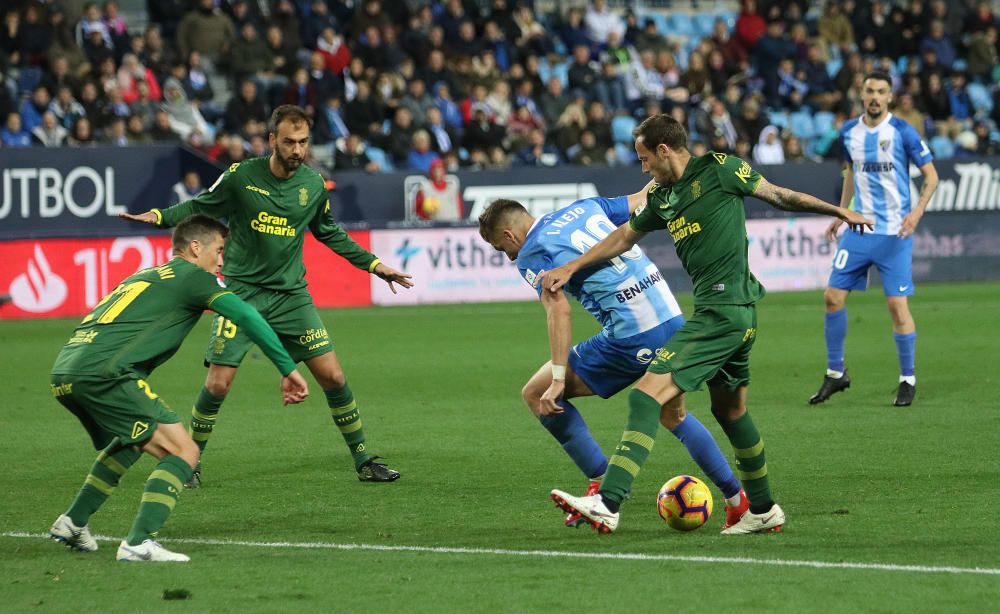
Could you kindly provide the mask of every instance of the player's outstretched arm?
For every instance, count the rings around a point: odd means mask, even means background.
[[[554,292],[541,291],[541,300],[547,315],[547,325],[551,357],[552,380],[548,388],[540,399],[540,411],[542,415],[549,415],[562,413],[562,409],[556,402],[563,397],[565,389],[565,380],[572,334],[571,308],[564,292],[560,291]]]
[[[119,213],[118,217],[125,220],[150,224],[153,225],[160,225],[161,217],[158,210],[151,210],[146,212],[138,214],[123,213]]]
[[[649,191],[655,183],[655,180],[650,180],[641,191],[627,195],[629,214],[633,213],[647,201]]]
[[[625,223],[579,257],[559,267],[543,273],[539,277],[544,278],[543,283],[545,288],[552,292],[557,291],[567,283],[575,272],[592,265],[618,256],[632,248],[644,234],[633,229],[629,223]]]
[[[855,231],[863,233],[865,228],[870,230],[874,228],[874,222],[854,211],[827,203],[811,195],[774,185],[762,177],[754,194],[754,195],[777,209],[788,211],[812,212],[837,218],[844,221]]]
[[[853,166],[849,163],[845,163],[844,168],[840,207],[846,209],[850,208],[855,192]],[[825,235],[826,240],[830,242],[836,241],[838,233],[843,221],[839,219],[834,219],[827,228]]]
[[[929,202],[937,188],[939,182],[939,178],[933,162],[928,162],[919,168],[924,176],[923,186],[920,191],[920,197],[917,203],[903,219],[901,223],[901,227],[898,234],[899,238],[907,238],[913,234]]]
[[[399,284],[402,288],[413,288],[412,275],[405,274],[390,267],[379,261],[371,272],[387,282],[391,291],[396,295],[397,291],[393,284]]]
[[[255,309],[232,293],[225,293],[211,302],[210,308],[242,328],[253,341],[275,365],[282,374],[281,387],[282,400],[285,405],[299,403],[308,397],[308,387],[305,381],[295,369],[295,363],[284,348],[277,335]]]

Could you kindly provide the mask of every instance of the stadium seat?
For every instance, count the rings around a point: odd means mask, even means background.
[[[716,17],[713,13],[699,13],[694,16],[695,31],[693,35],[699,38],[711,37]]]
[[[394,165],[389,155],[382,149],[375,147],[368,147],[365,152],[366,152],[370,160],[379,164],[383,172],[387,172],[395,170]]]
[[[624,166],[637,164],[638,160],[635,151],[627,145],[623,143],[615,143],[614,148],[618,166]]]
[[[620,143],[629,146],[632,144],[632,130],[637,126],[637,120],[631,116],[621,115],[613,118],[612,123],[612,129],[613,139],[615,143]]]
[[[789,115],[791,132],[801,139],[811,139],[817,135],[815,125],[812,117],[807,111],[799,111]]]
[[[818,112],[813,117],[813,121],[816,135],[823,135],[833,128],[835,119],[834,114],[829,112]]]
[[[835,78],[838,73],[841,69],[843,65],[843,60],[840,58],[831,58],[826,65],[827,73],[831,78]]]
[[[973,82],[967,85],[967,91],[974,108],[976,112],[981,112],[988,114],[992,112],[993,108],[993,98],[987,87],[979,83]]]
[[[768,115],[769,123],[783,130],[791,127],[787,113],[783,111],[769,111]]]
[[[737,18],[737,13],[730,11],[722,11],[717,14],[717,18],[719,18],[724,20],[729,30],[732,31],[735,26]]]
[[[552,76],[556,77],[561,83],[564,89],[568,87],[568,73],[570,65],[568,61],[557,64],[552,67]]]
[[[934,154],[937,159],[948,159],[954,157],[955,150],[955,146],[952,140],[945,136],[941,135],[936,135],[930,139],[930,146]]]
[[[672,35],[693,38],[698,35],[695,28],[695,24],[691,16],[686,13],[682,13],[678,12],[671,15],[669,19],[664,18],[667,33]]]

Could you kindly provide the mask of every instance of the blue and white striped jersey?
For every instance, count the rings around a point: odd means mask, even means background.
[[[682,313],[680,307],[659,270],[636,245],[627,252],[600,265],[578,272],[564,288],[572,296],[601,323],[605,335],[618,339],[630,337],[651,329]],[[598,197],[581,199],[564,208],[540,217],[531,228],[519,253],[516,263],[523,278],[540,294],[543,290],[538,280],[538,274],[569,262],[595,245],[629,218],[627,196],[610,199]]]
[[[911,125],[889,113],[877,127],[868,127],[859,117],[845,123],[841,132],[841,142],[845,159],[853,167],[856,207],[858,211],[876,222],[874,234],[895,235],[900,230],[902,219],[911,209],[909,166],[910,162],[919,167],[933,160],[930,149]]]

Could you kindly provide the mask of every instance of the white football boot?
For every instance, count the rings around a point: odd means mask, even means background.
[[[59,516],[50,528],[49,533],[51,538],[64,544],[69,548],[83,552],[93,552],[98,550],[98,544],[91,534],[87,526],[77,527],[67,515],[64,514]]]
[[[117,560],[127,562],[189,562],[191,558],[185,555],[168,550],[152,539],[148,539],[143,541],[140,545],[134,546],[129,545],[126,540],[122,540],[117,551]]]
[[[560,509],[570,514],[577,513],[596,530],[603,534],[611,533],[617,528],[620,514],[611,512],[605,505],[600,495],[596,494],[590,496],[576,497],[562,491],[554,489],[550,495],[552,499]]]
[[[737,523],[721,531],[723,535],[735,535],[770,532],[777,532],[781,530],[786,521],[785,514],[778,504],[774,504],[767,512],[760,514],[755,514],[748,510],[745,512]]]

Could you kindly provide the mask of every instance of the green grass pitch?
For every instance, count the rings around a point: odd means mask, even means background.
[[[773,612],[836,611],[992,611],[1000,597],[1000,489],[997,321],[1000,284],[925,285],[911,302],[918,325],[918,396],[912,409],[890,407],[898,370],[889,320],[880,291],[857,294],[849,301],[848,363],[854,386],[820,407],[806,405],[825,369],[820,292],[772,294],[761,303],[749,406],[765,438],[773,490],[789,516],[784,533],[763,536],[721,537],[721,496],[708,526],[687,535],[669,530],[655,513],[655,494],[666,478],[698,471],[679,443],[663,430],[613,536],[565,528],[547,493],[553,486],[580,493],[585,483],[561,450],[521,404],[520,386],[548,356],[544,316],[537,303],[352,309],[323,314],[360,406],[370,444],[404,474],[396,484],[359,484],[318,389],[303,406],[280,406],[277,373],[257,354],[241,368],[205,458],[205,487],[183,495],[160,539],[194,559],[188,565],[125,565],[113,561],[117,541],[103,541],[96,555],[76,555],[41,536],[68,505],[95,457],[83,429],[48,393],[48,369],[75,321],[0,321],[0,369],[6,386],[0,424],[3,476],[0,506],[0,611],[215,612],[338,611],[487,612],[644,610]],[[150,378],[150,385],[185,418],[205,376],[201,361],[210,322],[205,317],[177,355]],[[91,525],[95,533],[118,539],[128,530],[151,459],[138,463]],[[627,414],[624,394],[610,400],[586,399],[577,404],[607,451],[617,443]],[[690,394],[687,403],[730,452],[700,393]],[[577,309],[574,340],[595,333],[596,324]],[[164,590],[188,590],[185,602],[163,600]]]

